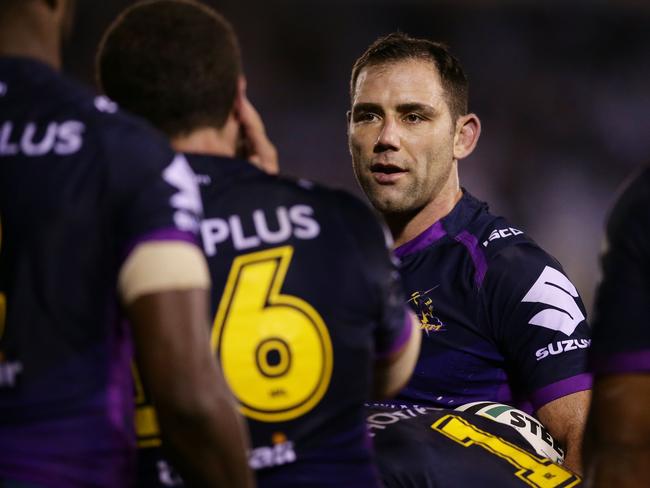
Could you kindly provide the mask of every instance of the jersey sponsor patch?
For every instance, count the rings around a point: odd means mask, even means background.
[[[60,156],[67,156],[78,152],[83,144],[83,134],[86,126],[78,120],[68,120],[61,122],[50,122],[46,124],[37,124],[33,122],[29,122],[23,125],[8,121],[0,123],[0,156],[13,156],[19,154],[30,157],[38,157],[53,153]]]
[[[575,300],[579,295],[576,289],[566,276],[556,269],[546,266],[537,280],[529,290],[522,300],[524,302],[545,304],[551,306],[533,316],[528,323],[535,325],[562,332],[568,336],[572,334],[576,328],[585,318]]]
[[[591,343],[591,339],[569,339],[567,340],[557,341],[537,350],[535,354],[537,359],[535,360],[539,361],[548,357],[561,354],[565,352],[574,351],[580,349],[585,349],[589,347]]]

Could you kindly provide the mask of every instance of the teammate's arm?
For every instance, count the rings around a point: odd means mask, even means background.
[[[564,465],[578,474],[582,474],[581,449],[586,417],[589,406],[591,391],[587,390],[567,395],[552,401],[540,407],[537,413],[538,418],[556,440],[566,447]]]
[[[632,179],[619,197],[608,219],[607,230],[608,245],[601,261],[603,278],[597,290],[594,309],[593,338],[590,365],[594,373],[593,397],[584,440],[584,462],[588,481],[595,487],[625,487],[650,486],[650,339],[648,318],[650,314],[650,207],[647,200],[650,193],[650,169],[646,168]]]
[[[137,359],[142,377],[152,396],[166,445],[170,449],[173,460],[190,486],[213,486],[246,487],[253,486],[245,455],[247,443],[241,419],[236,411],[230,394],[209,348],[208,326],[209,282],[205,261],[199,249],[192,244],[181,242],[145,242],[133,250],[120,271],[120,292],[133,328]]]
[[[419,328],[419,321],[415,315],[409,310],[407,313],[408,320],[411,322],[409,336],[404,345],[398,350],[386,357],[377,360],[375,364],[373,391],[373,397],[377,399],[389,398],[395,396],[406,384],[410,378],[413,371],[419,355],[421,340],[421,334]]]
[[[594,384],[594,393],[584,441],[584,458],[586,477],[594,488],[616,487],[621,488],[650,486],[650,417],[648,409],[650,402],[650,374],[638,373],[629,373],[597,377]]]

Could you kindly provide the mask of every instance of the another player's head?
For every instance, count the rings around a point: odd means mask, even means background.
[[[410,219],[428,207],[436,204],[437,198],[458,191],[457,160],[468,156],[473,150],[480,134],[480,123],[476,115],[468,113],[468,82],[462,67],[443,44],[411,37],[402,33],[393,33],[374,42],[354,64],[350,84],[351,106],[348,129],[349,145],[356,177],[373,205],[387,217],[401,219]]]
[[[60,66],[60,48],[61,42],[71,31],[75,0],[0,0],[0,55],[9,55],[35,58],[48,63],[56,67]]]
[[[237,39],[231,25],[213,9],[193,0],[153,0],[136,4],[125,11],[114,21],[102,39],[97,57],[97,78],[105,93],[126,109],[147,119],[171,138],[183,136],[203,127],[231,133],[236,138],[238,127],[233,117],[236,99],[243,90],[242,66]]]

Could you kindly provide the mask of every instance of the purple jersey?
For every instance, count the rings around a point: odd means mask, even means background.
[[[205,212],[200,231],[213,282],[213,345],[229,384],[247,418],[252,442],[249,463],[256,472],[258,487],[338,487],[377,488],[379,484],[364,421],[364,403],[370,396],[374,361],[400,349],[409,338],[412,330],[397,270],[391,261],[383,230],[369,207],[350,195],[311,184],[265,174],[245,161],[189,154],[188,159],[199,179]],[[141,451],[143,465],[139,466],[141,486],[162,486],[179,480],[151,449]],[[151,439],[142,438],[142,446],[151,445]]]
[[[466,193],[449,214],[409,242],[397,248],[394,253],[402,260],[401,273],[411,306],[420,318],[423,337],[421,352],[413,377],[395,402],[444,407],[450,407],[481,400],[501,402],[535,410],[556,398],[590,388],[591,378],[586,372],[586,354],[590,338],[583,305],[576,289],[565,276],[559,263],[540,248],[520,230],[512,226],[505,219],[491,215],[486,205]]]
[[[629,185],[619,198],[609,218],[606,233],[608,245],[602,259],[603,279],[598,289],[595,305],[594,342],[590,364],[596,374],[650,372],[650,334],[648,324],[650,313],[650,169],[646,168]]]
[[[0,411],[0,477],[60,488],[84,486],[111,487],[128,486],[132,468],[134,449],[132,425],[133,389],[130,371],[132,340],[118,307],[117,274],[126,255],[142,240],[195,240],[201,206],[192,172],[183,156],[175,157],[165,142],[143,124],[120,113],[110,100],[96,97],[39,62],[18,58],[0,58]]]

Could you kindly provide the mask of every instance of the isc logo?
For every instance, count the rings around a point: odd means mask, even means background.
[[[492,231],[487,240],[483,241],[483,247],[487,247],[489,242],[497,239],[520,235],[524,233],[517,229],[510,227],[511,228],[500,229],[496,229]]]

